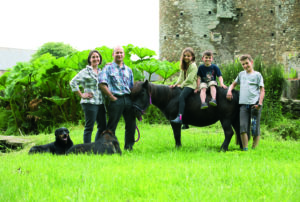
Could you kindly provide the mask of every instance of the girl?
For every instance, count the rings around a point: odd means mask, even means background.
[[[104,101],[102,97],[102,94],[99,88],[98,78],[101,70],[97,67],[102,63],[102,57],[97,50],[92,50],[89,54],[87,61],[88,61],[88,65],[82,70],[71,80],[70,84],[72,91],[77,93],[81,98],[80,102],[85,115],[85,126],[84,133],[83,137],[84,143],[91,143],[91,137],[93,130],[95,122],[97,122],[97,131],[95,141],[99,138],[101,134],[106,128],[106,113],[104,105]],[[79,84],[83,87],[84,91],[83,94],[79,88]]]
[[[185,100],[189,94],[190,95],[193,92],[197,85],[197,67],[195,63],[195,55],[193,49],[188,47],[184,49],[181,55],[180,61],[180,65],[181,69],[179,77],[176,83],[176,84],[170,86],[170,88],[179,87],[183,88],[180,94],[179,99],[179,112],[177,118],[173,120],[170,122],[182,124],[182,116],[184,112],[185,104]]]

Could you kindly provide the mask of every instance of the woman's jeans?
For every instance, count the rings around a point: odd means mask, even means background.
[[[83,109],[85,116],[85,126],[83,138],[84,143],[89,143],[91,142],[91,138],[95,122],[97,122],[97,131],[95,139],[95,141],[99,138],[101,134],[106,128],[106,113],[105,109],[104,104],[99,105],[83,103],[81,105]]]

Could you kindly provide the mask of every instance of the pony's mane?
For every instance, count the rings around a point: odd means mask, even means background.
[[[172,89],[168,87],[170,86],[159,84],[153,84],[149,82],[148,83],[148,93],[160,100],[161,99],[165,101],[170,99],[171,98],[176,94],[179,93],[179,89]],[[142,90],[144,82],[138,81],[137,81],[131,89],[131,95],[134,100],[136,96],[138,96],[139,92]]]
[[[151,87],[150,92],[151,90],[151,94],[156,95],[164,95],[162,96],[165,100],[167,98],[171,98],[174,92],[174,90],[170,88],[170,87],[166,85],[162,85],[154,84],[149,83]]]

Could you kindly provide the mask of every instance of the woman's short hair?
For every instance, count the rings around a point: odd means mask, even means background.
[[[100,62],[99,65],[103,64],[102,63],[102,57],[100,53],[98,52],[100,51],[98,51],[94,49],[95,50],[91,50],[88,56],[88,60],[87,58],[88,62],[88,64],[91,65],[91,64],[90,60],[93,53],[97,53],[98,54],[100,58]]]

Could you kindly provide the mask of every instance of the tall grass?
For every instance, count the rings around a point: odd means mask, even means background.
[[[28,155],[29,146],[18,152],[0,155],[0,201],[297,201],[300,197],[300,143],[293,141],[278,141],[269,135],[262,139],[258,148],[247,152],[241,152],[232,140],[227,153],[218,152],[224,137],[220,124],[203,128],[191,128],[182,132],[183,147],[176,150],[171,127],[166,125],[149,125],[142,122],[138,125],[141,132],[141,140],[134,145],[134,150],[130,152],[123,151],[123,155],[104,156],[84,155],[54,156],[47,154]],[[72,138],[75,144],[82,143],[83,127],[74,127],[70,129]],[[46,143],[54,139],[54,135],[30,136],[26,137],[40,143]],[[124,127],[122,123],[117,130],[117,136],[122,147],[124,146]]]

